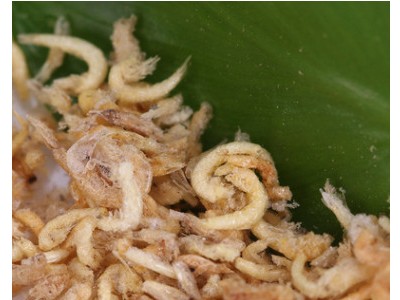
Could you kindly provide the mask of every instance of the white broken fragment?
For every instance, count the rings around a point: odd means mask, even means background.
[[[92,44],[82,39],[74,37],[51,34],[23,34],[18,36],[19,43],[30,44],[52,48],[56,48],[75,56],[85,61],[88,65],[88,71],[80,75],[71,75],[68,77],[57,79],[53,82],[53,86],[58,87],[73,95],[77,95],[85,90],[98,88],[103,82],[107,74],[107,62],[101,50]]]

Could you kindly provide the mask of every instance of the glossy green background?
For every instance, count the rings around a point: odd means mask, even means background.
[[[259,143],[268,149],[274,157],[282,184],[290,186],[300,207],[294,211],[294,218],[309,229],[328,232],[338,235],[340,227],[330,211],[321,204],[319,191],[328,177],[334,185],[345,188],[349,207],[354,211],[378,214],[389,212],[389,2],[183,2],[13,2],[13,35],[24,32],[52,32],[56,17],[62,13],[71,22],[72,34],[89,40],[108,53],[111,49],[110,37],[113,20],[135,14],[139,17],[136,35],[148,56],[160,55],[159,67],[149,81],[161,80],[173,72],[187,56],[192,55],[191,65],[185,79],[176,90],[182,92],[187,103],[196,109],[202,101],[209,101],[214,108],[215,116],[203,139],[208,148],[226,139],[231,141],[237,128],[250,134],[253,142]],[[23,47],[29,59],[32,72],[38,70],[45,58],[46,50],[35,47]],[[57,72],[57,76],[84,69],[85,65],[69,56],[64,67]]]

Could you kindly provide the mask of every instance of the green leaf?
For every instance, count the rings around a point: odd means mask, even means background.
[[[152,81],[163,79],[170,74],[191,54],[192,59],[188,74],[177,90],[182,92],[187,103],[196,109],[202,101],[209,101],[214,108],[215,116],[204,137],[204,142],[207,148],[227,139],[231,141],[238,128],[250,134],[253,142],[259,143],[271,152],[276,163],[282,184],[290,186],[300,207],[294,211],[294,218],[308,228],[318,232],[325,231],[337,235],[342,231],[332,213],[321,204],[319,190],[329,177],[334,185],[345,188],[348,204],[353,212],[380,214],[389,213],[389,2],[383,2],[182,2],[13,2],[13,35],[30,32],[52,32],[56,17],[62,14],[70,20],[73,35],[89,40],[109,53],[112,47],[109,38],[112,31],[112,24],[116,19],[134,14],[140,17],[136,34],[148,56],[159,55],[162,59]],[[24,47],[33,73],[38,70],[45,58],[46,50],[35,47]],[[64,66],[56,75],[82,71],[86,66],[69,56]]]

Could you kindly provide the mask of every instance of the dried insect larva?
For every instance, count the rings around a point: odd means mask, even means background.
[[[39,71],[35,76],[35,80],[36,80],[42,83],[46,82],[51,76],[54,70],[61,66],[63,62],[64,58],[64,53],[61,49],[57,48],[50,48],[47,58],[45,62]],[[54,30],[54,34],[59,35],[69,35],[70,31],[70,24],[64,16],[59,16],[56,21]]]
[[[183,102],[183,98],[181,94],[177,94],[179,95],[173,96],[173,97],[161,100],[152,105],[149,110],[141,115],[142,118],[146,120],[152,120],[156,119],[173,114],[179,111]]]
[[[63,90],[55,86],[45,87],[41,84],[34,80],[29,80],[29,86],[30,90],[35,98],[36,99],[46,104],[50,105],[59,113],[64,115],[68,113],[71,107],[72,100],[70,96]]]
[[[162,130],[149,120],[143,119],[137,114],[130,112],[126,112],[114,109],[107,109],[109,110],[97,111],[91,111],[90,114],[95,114],[101,117],[111,124],[125,129],[131,131],[135,132],[143,136],[148,137],[150,136],[157,139],[161,139],[162,134]]]
[[[197,285],[195,278],[189,268],[183,261],[178,260],[174,262],[173,262],[172,266],[176,274],[179,286],[185,291],[187,295],[194,299],[198,300],[202,299],[199,291]]]
[[[283,300],[325,299],[360,300],[390,300],[390,222],[388,217],[351,213],[342,194],[327,182],[321,193],[323,202],[335,215],[345,230],[344,240],[334,247],[332,236],[307,231],[292,220],[291,210],[297,206],[288,187],[280,185],[276,168],[270,154],[259,145],[250,142],[250,136],[238,130],[234,142],[220,145],[203,153],[200,138],[212,115],[212,106],[203,102],[197,112],[184,105],[182,94],[166,98],[183,78],[189,59],[166,80],[155,84],[145,82],[145,77],[153,73],[159,60],[158,56],[147,58],[134,35],[136,16],[115,21],[111,39],[113,47],[109,63],[98,48],[83,40],[67,36],[68,24],[63,18],[57,20],[55,34],[20,35],[21,42],[50,48],[49,56],[35,79],[28,80],[29,93],[41,103],[49,105],[63,116],[57,125],[45,110],[33,112],[39,117],[28,116],[26,121],[17,113],[13,113],[20,126],[13,131],[13,225],[12,229],[13,295],[16,299],[78,299],[187,300],[191,299],[236,300],[268,299]],[[61,63],[65,54],[72,54],[88,63],[88,72],[54,80],[50,86],[42,86]],[[13,80],[18,96],[27,97],[26,84],[29,75],[22,51],[13,42]],[[55,157],[40,165],[48,152],[42,151],[39,143],[44,144]],[[53,170],[54,161],[65,170],[70,181],[64,180],[65,173],[57,167]],[[72,102],[73,96],[78,96],[78,103]],[[108,65],[111,69],[107,80]]]
[[[380,216],[378,220],[378,222],[379,224],[386,233],[390,234],[390,221],[388,217],[386,216]]]
[[[188,300],[191,298],[190,297],[179,290],[173,287],[154,281],[153,281],[148,280],[143,283],[142,291],[152,296],[154,299],[159,300],[168,300],[172,299],[179,300]]]
[[[246,142],[234,142],[222,145],[203,155],[201,159],[197,163],[194,168],[191,175],[191,183],[197,194],[208,201],[213,203],[222,198],[226,198],[231,195],[232,191],[222,187],[220,180],[213,180],[212,176],[216,169],[225,163],[230,155],[236,155],[240,154],[252,156],[272,162],[272,158],[268,152],[258,145]]]
[[[29,299],[50,299],[48,300],[56,299],[69,285],[70,281],[70,277],[66,265],[51,265],[51,266],[47,275],[36,282],[34,286],[29,290]]]
[[[332,237],[326,234],[320,235],[310,232],[302,234],[286,228],[276,227],[262,220],[252,228],[252,232],[257,238],[269,240],[270,242],[268,246],[277,251],[283,254],[290,259],[294,259],[299,252],[302,252],[310,260],[319,256],[329,247],[332,241]]]
[[[112,67],[110,71],[108,82],[112,91],[115,93],[119,101],[126,103],[133,103],[156,100],[163,98],[169,94],[177,85],[182,79],[186,71],[188,62],[190,58],[185,60],[182,66],[177,69],[177,71],[168,78],[161,82],[153,85],[146,84],[141,82],[134,84],[127,84],[124,79],[123,69],[125,64],[129,63],[129,61],[123,61]]]
[[[50,221],[44,226],[39,235],[39,246],[41,250],[46,251],[50,250],[62,243],[66,238],[73,226],[74,226],[82,219],[88,216],[99,217],[106,214],[107,210],[103,208],[89,208],[85,209],[79,209],[71,210],[64,214],[57,217]]]
[[[27,116],[27,119],[29,122],[35,129],[38,135],[39,140],[47,146],[52,152],[54,158],[57,162],[65,171],[69,171],[67,164],[66,151],[59,143],[54,134],[53,130],[48,127],[45,123],[31,116]]]
[[[68,150],[66,154],[68,170],[77,186],[84,194],[88,200],[97,205],[113,208],[120,208],[123,203],[123,192],[121,188],[121,183],[117,179],[118,170],[120,163],[127,162],[133,163],[136,167],[131,170],[141,193],[147,193],[150,189],[152,177],[152,170],[149,162],[146,156],[134,145],[130,139],[134,133],[126,134],[119,134],[119,131],[106,128],[101,126],[93,129],[91,133],[83,137],[73,144]],[[129,186],[129,193],[134,187]]]
[[[163,261],[160,257],[156,255],[142,250],[135,247],[131,247],[122,255],[125,257],[131,262],[136,264],[147,268],[165,276],[175,279],[176,277],[175,271],[171,265]]]
[[[21,127],[21,130],[13,136],[12,141],[12,153],[13,157],[14,155],[21,147],[27,138],[29,134],[29,127],[27,121],[23,118],[17,112],[13,111],[14,115]]]
[[[178,257],[178,259],[183,261],[190,267],[195,269],[195,276],[205,275],[210,276],[217,274],[230,274],[234,272],[224,264],[216,263],[210,260],[199,255],[191,254],[185,254]]]
[[[87,300],[91,299],[92,293],[92,288],[89,284],[83,283],[75,283],[58,299],[63,300],[77,300],[75,299],[83,300]]]
[[[18,238],[13,238],[13,248],[15,244],[15,248],[16,247],[22,251],[23,255],[23,257],[21,258],[27,257],[31,257],[39,253],[39,250],[37,246],[33,242],[26,238],[22,237],[16,237]]]
[[[129,269],[125,266],[121,264],[112,264],[102,273],[98,280],[98,288],[97,293],[98,299],[104,300],[113,299],[113,290],[115,290],[125,299],[130,295],[128,294],[136,293],[141,291],[142,280],[135,272]]]
[[[202,146],[200,142],[200,138],[207,126],[212,117],[212,108],[210,104],[203,102],[200,107],[198,111],[194,113],[189,126],[188,146],[187,151],[187,158],[189,159],[193,157],[201,154],[202,150]]]
[[[251,261],[238,257],[235,261],[235,267],[242,272],[255,278],[260,280],[269,282],[280,281],[287,281],[290,277],[289,273],[286,269],[279,268],[274,265],[268,265],[255,263]]]
[[[66,247],[72,246],[76,246],[77,257],[83,264],[88,266],[94,269],[98,268],[101,260],[100,253],[94,248],[93,241],[93,232],[97,225],[98,220],[92,216],[87,216],[78,222],[72,230],[70,234],[66,243]]]
[[[45,252],[41,253],[45,256],[47,263],[58,263],[62,261],[70,255],[70,253],[68,250],[62,249],[54,249],[56,250],[52,250]]]
[[[118,63],[130,57],[135,57],[137,62],[140,62],[144,60],[145,55],[140,48],[139,43],[133,34],[137,20],[136,16],[132,15],[128,18],[122,18],[113,23],[113,32],[111,38],[112,43],[114,51],[111,56],[113,63]]]
[[[303,272],[307,258],[302,252],[296,256],[293,262],[291,272],[293,285],[305,295],[311,298],[316,298],[335,297],[340,295],[347,291],[350,288],[365,280],[371,276],[371,269],[358,263],[354,258],[345,258],[341,260],[332,268],[324,270],[321,276],[316,280],[309,279]]]
[[[260,239],[250,244],[244,249],[242,253],[242,257],[247,260],[260,264],[268,264],[271,262],[270,261],[263,251],[268,248],[269,242],[268,238],[267,240]]]
[[[204,238],[194,235],[190,235],[182,238],[180,240],[187,254],[188,253],[193,253],[198,254],[213,260],[219,260],[223,261],[232,262],[238,257],[240,256],[241,251],[245,248],[245,244],[239,240],[233,240],[225,239],[220,242],[216,243],[207,243]]]
[[[33,233],[34,233],[37,237],[45,224],[42,220],[36,213],[29,209],[19,209],[14,213],[14,217],[23,224],[30,229],[31,229]]]
[[[143,212],[143,204],[142,193],[136,181],[136,179],[133,175],[134,168],[132,163],[124,162],[119,165],[117,178],[122,188],[123,196],[122,207],[118,212],[108,217],[100,219],[98,222],[97,227],[105,231],[124,231],[130,229],[135,229],[140,223]]]
[[[53,86],[58,87],[66,91],[72,95],[77,95],[83,91],[89,89],[95,89],[99,87],[105,79],[107,72],[107,62],[101,50],[90,43],[84,40],[74,37],[49,34],[23,34],[18,37],[19,42],[25,44],[30,44],[52,48],[56,48],[82,59],[88,64],[88,72],[78,75],[72,75],[65,78],[57,79],[53,82]]]
[[[23,52],[16,42],[12,41],[12,80],[15,86],[16,91],[19,97],[23,100],[28,99],[29,95],[29,90],[27,85],[29,77],[29,72],[25,56]]]
[[[194,168],[191,175],[191,183],[196,192],[204,201],[208,201],[214,203],[219,200],[223,199],[227,200],[233,196],[235,192],[234,186],[238,189],[246,193],[248,200],[248,204],[242,209],[226,215],[207,218],[202,221],[205,226],[211,229],[248,229],[262,218],[269,204],[268,196],[263,185],[258,179],[255,173],[247,169],[230,167],[227,165],[219,170],[219,174],[214,174],[218,169],[226,163],[230,155],[241,154],[247,154],[266,159],[271,159],[268,153],[258,145],[244,142],[234,142],[220,146],[206,154],[200,159]],[[224,178],[234,185],[228,187],[222,182],[222,175],[226,175]]]
[[[325,205],[326,206],[334,213],[340,223],[343,227],[343,228],[348,229],[350,225],[353,215],[350,211],[338,197],[334,188],[330,185],[328,181],[327,181],[325,185],[325,192],[324,190],[320,190],[322,196],[322,200]]]

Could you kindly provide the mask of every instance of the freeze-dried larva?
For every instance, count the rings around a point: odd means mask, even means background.
[[[213,260],[219,260],[223,261],[232,262],[238,257],[239,257],[241,252],[245,247],[245,245],[242,241],[238,240],[225,239],[220,242],[216,243],[207,243],[204,238],[194,235],[190,235],[182,238],[180,240],[187,254],[188,253],[193,253],[198,254]]]
[[[153,281],[148,280],[143,283],[143,287],[142,290],[146,293],[152,296],[154,299],[159,300],[168,300],[172,299],[179,300],[188,300],[191,298],[190,297],[179,290],[173,287],[154,281]]]
[[[122,255],[125,257],[131,262],[144,267],[171,278],[176,278],[175,272],[172,266],[168,263],[164,261],[158,256],[154,254],[144,251],[135,247],[131,247]]]
[[[107,300],[112,299],[113,294],[113,290],[117,291],[123,298],[123,299],[127,298],[129,294],[140,292],[141,288],[142,280],[134,271],[129,269],[125,266],[121,264],[112,264],[102,273],[98,280],[98,288],[97,293],[98,299],[103,300]]]
[[[122,208],[115,213],[105,218],[100,219],[97,225],[101,230],[108,231],[124,231],[130,229],[136,229],[141,220],[143,212],[143,200],[142,193],[137,182],[133,174],[134,169],[132,163],[128,162],[124,162],[119,165],[117,179],[121,186],[123,194]]]
[[[322,271],[322,275],[316,280],[309,279],[303,272],[307,258],[303,253],[299,253],[293,261],[291,272],[293,285],[303,294],[311,298],[315,298],[336,297],[342,294],[355,285],[365,280],[371,276],[371,269],[358,263],[356,259],[350,257],[339,260],[337,264],[333,267]]]
[[[39,246],[43,251],[47,251],[52,249],[62,243],[70,232],[73,227],[82,219],[88,216],[98,217],[107,213],[107,210],[103,208],[88,208],[86,209],[77,209],[71,210],[64,214],[57,217],[50,221],[44,226],[39,235]]]
[[[79,38],[67,36],[63,36],[51,34],[24,34],[18,36],[19,43],[30,44],[52,48],[56,48],[82,59],[88,64],[88,71],[80,75],[72,75],[68,77],[54,80],[53,86],[58,87],[66,91],[72,95],[77,95],[85,90],[98,88],[105,78],[107,73],[107,62],[101,50],[92,44]]]
[[[252,228],[252,232],[258,239],[265,239],[269,241],[268,246],[277,251],[283,254],[290,259],[294,259],[298,253],[303,252],[309,260],[319,256],[329,247],[332,241],[332,237],[326,234],[318,235],[312,232],[309,232],[305,234],[295,231],[291,229],[274,226],[262,220]]]
[[[15,86],[16,91],[19,97],[23,100],[28,99],[29,95],[29,90],[27,85],[29,77],[29,72],[25,56],[23,52],[16,42],[12,41],[12,80]]]
[[[133,103],[156,100],[163,98],[169,94],[177,85],[182,79],[186,71],[188,63],[190,58],[185,60],[182,66],[177,69],[170,77],[159,83],[151,85],[141,82],[139,83],[129,84],[125,81],[123,72],[126,64],[130,64],[129,59],[121,62],[111,68],[108,82],[112,91],[115,93],[119,101],[126,103]]]
[[[99,267],[101,257],[99,252],[94,248],[93,241],[93,232],[97,225],[98,220],[94,217],[89,215],[78,222],[71,232],[66,243],[66,247],[71,246],[75,246],[78,258],[83,264],[95,269]]]
[[[196,281],[193,275],[188,266],[182,261],[178,260],[174,262],[173,261],[172,266],[176,274],[179,286],[192,298],[198,300],[202,299],[201,298]]]
[[[37,237],[44,226],[45,225],[43,221],[36,213],[29,209],[19,209],[14,213],[14,217],[23,224],[27,227],[32,230],[33,234],[34,233]]]
[[[287,281],[290,277],[288,270],[283,269],[271,264],[268,265],[255,263],[251,261],[238,257],[235,261],[235,268],[248,275],[257,279],[264,281],[270,282],[279,281],[279,282],[283,281]]]
[[[64,58],[64,53],[61,49],[57,48],[50,48],[47,58],[45,62],[39,71],[35,76],[36,80],[42,83],[46,82],[51,76],[54,70],[61,66],[63,62]],[[54,30],[54,34],[59,35],[69,35],[70,31],[70,24],[64,16],[59,16],[56,21]]]

